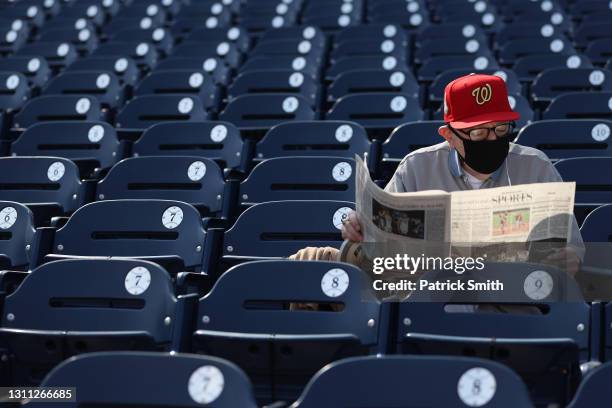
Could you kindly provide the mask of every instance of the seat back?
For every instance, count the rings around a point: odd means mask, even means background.
[[[16,128],[26,128],[38,122],[51,121],[95,121],[99,120],[103,117],[100,104],[97,98],[91,96],[75,95],[47,95],[34,98],[27,102],[20,112],[15,115],[13,126]]]
[[[0,268],[6,268],[23,267],[28,265],[30,261],[30,251],[36,250],[33,245],[36,232],[34,225],[33,216],[30,210],[22,204],[9,201],[0,201]]]
[[[546,70],[538,75],[532,83],[531,88],[532,98],[536,101],[548,101],[559,95],[569,92],[585,92],[612,91],[612,72],[604,69],[588,69],[552,68]]]
[[[113,108],[123,104],[123,90],[118,79],[113,72],[108,72],[100,71],[98,72],[69,72],[63,73],[50,80],[43,90],[43,94],[48,95],[88,95],[96,97],[103,106]]]
[[[517,141],[521,145],[534,147],[543,151],[551,160],[579,157],[595,157],[599,156],[612,157],[612,146],[608,141],[612,127],[612,122],[603,120],[575,119],[559,119],[557,120],[544,120],[531,123],[520,130]]]
[[[93,56],[81,58],[66,68],[66,72],[77,71],[98,72],[102,71],[113,72],[117,78],[119,78],[122,83],[133,86],[138,81],[140,74],[138,67],[133,59],[121,56],[115,57],[110,56],[106,57],[96,57]]]
[[[90,203],[80,208],[71,216],[66,224],[55,233],[53,250],[55,254],[83,256],[121,256],[152,259],[179,258],[188,269],[197,269],[201,267],[203,247],[205,236],[199,212],[192,206],[182,202],[166,200],[114,200]]]
[[[111,168],[105,178],[98,183],[97,190],[97,200],[133,199],[154,199],[177,200],[191,204],[207,215],[219,214],[222,209],[225,184],[222,171],[216,163],[212,160],[195,156],[158,156],[154,157],[141,157],[124,159]]]
[[[218,91],[212,77],[199,71],[183,70],[156,70],[143,79],[139,84],[135,91],[135,96],[150,95],[173,94],[191,94],[201,100],[204,109],[215,108],[219,98]]]
[[[46,376],[41,385],[47,387],[75,387],[79,390],[78,399],[80,404],[123,406],[153,406],[157,405],[191,407],[213,406],[221,408],[231,408],[236,407],[253,408],[257,406],[254,400],[252,386],[243,371],[231,362],[211,356],[201,356],[182,354],[175,355],[149,352],[99,352],[76,357],[59,365]],[[151,387],[151,383],[163,382],[164,387]]]
[[[474,70],[481,71],[491,69],[500,69],[494,57],[483,55],[444,55],[431,57],[424,61],[418,71],[418,77],[419,81],[434,81],[438,75],[450,69],[469,69],[472,73]]]
[[[582,237],[585,242],[612,242],[612,228],[610,228],[612,217],[612,204],[607,204],[599,207],[589,213],[584,220],[580,228],[580,232]]]
[[[133,150],[134,156],[163,156],[167,155],[180,156],[199,156],[206,157],[219,162],[225,167],[232,168],[238,168],[246,155],[244,151],[244,143],[237,128],[231,123],[218,121],[200,122],[169,122],[155,124],[147,129],[139,140],[134,143]]]
[[[593,66],[590,60],[585,56],[576,54],[566,55],[552,54],[546,55],[529,55],[518,58],[515,62],[512,69],[517,75],[521,81],[532,81],[538,74],[547,69],[556,67],[561,68],[565,67],[574,69],[581,68],[592,68]]]
[[[572,401],[568,406],[568,408],[584,408],[595,407],[601,404],[602,399],[605,399],[608,392],[609,385],[612,380],[612,363],[606,363],[601,366],[596,368],[584,377]]]
[[[541,38],[533,38],[512,40],[505,43],[499,52],[499,62],[502,64],[512,64],[522,57],[530,55],[558,54],[563,55],[575,55],[576,51],[571,43],[562,35],[557,37]]]
[[[612,92],[605,92],[576,92],[566,93],[554,98],[548,108],[542,114],[542,119],[612,119],[612,111],[610,108],[612,105]]]
[[[223,256],[270,257],[286,257],[296,252],[306,246],[332,246],[338,248],[342,242],[341,233],[342,221],[354,207],[354,203],[337,201],[278,201],[258,204],[250,207],[239,216],[232,228],[224,233]],[[295,217],[299,213],[312,215],[308,217]]]
[[[464,357],[416,356],[386,356],[352,357],[335,362],[321,370],[311,379],[298,401],[291,405],[292,408],[310,408],[325,406],[356,406],[367,408],[386,406],[418,407],[427,406],[449,407],[490,405],[502,408],[533,406],[525,385],[515,372],[500,364],[484,359]],[[378,391],[372,392],[355,385],[367,383]],[[441,392],[432,392],[432,384]],[[401,388],[406,392],[396,392]]]
[[[0,111],[8,111],[20,108],[25,102],[29,96],[30,92],[28,82],[25,76],[18,72],[0,72]]]
[[[332,102],[346,95],[357,93],[378,92],[395,92],[417,96],[419,95],[419,85],[409,71],[392,71],[388,72],[381,69],[379,70],[359,70],[349,71],[338,75],[328,89],[328,101]]]
[[[230,100],[239,96],[249,94],[278,93],[295,94],[301,96],[307,100],[311,107],[316,107],[318,103],[319,91],[317,82],[311,77],[302,73],[298,72],[278,70],[271,70],[269,71],[254,71],[241,73],[235,78],[233,83],[228,89],[228,96]]]
[[[571,158],[561,160],[555,163],[555,167],[562,177],[564,181],[576,181],[576,191],[575,204],[581,204],[596,205],[608,203],[612,203],[612,175],[608,170],[610,165],[612,165],[612,157],[587,157],[583,158]]]
[[[118,114],[116,120],[116,126],[128,129],[144,129],[163,121],[203,121],[209,118],[200,99],[189,94],[172,94],[170,95],[146,95],[137,97],[128,102]]]
[[[0,159],[0,199],[19,202],[26,204],[50,204],[60,207],[63,213],[68,213],[78,208],[85,200],[84,187],[80,180],[77,166],[67,159],[55,157],[5,157]]]
[[[0,71],[18,72],[27,77],[27,78],[31,84],[39,87],[46,83],[51,73],[46,59],[39,57],[21,57],[14,56],[10,57],[7,57],[0,59]]]

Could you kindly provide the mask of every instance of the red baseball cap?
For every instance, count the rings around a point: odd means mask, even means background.
[[[470,74],[453,80],[446,86],[444,98],[444,121],[453,127],[459,129],[471,127],[491,122],[511,121],[519,119],[519,113],[513,111],[509,104],[507,88],[503,79],[494,75]]]

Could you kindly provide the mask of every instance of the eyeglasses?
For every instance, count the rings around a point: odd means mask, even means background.
[[[476,141],[481,141],[487,139],[491,131],[499,138],[507,137],[511,134],[515,126],[515,122],[509,122],[507,123],[503,123],[491,128],[486,127],[469,129],[469,131],[459,130],[462,134],[467,134],[471,140]],[[455,134],[461,138],[454,129],[448,123],[447,125]]]

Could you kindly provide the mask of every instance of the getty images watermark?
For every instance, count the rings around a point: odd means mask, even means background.
[[[485,257],[433,257],[422,254],[418,257],[413,257],[406,254],[397,254],[393,257],[377,257],[373,259],[372,270],[375,275],[381,275],[386,272],[400,273],[414,275],[418,272],[421,274],[430,271],[454,271],[457,275],[461,275],[467,271],[482,271],[485,267]],[[479,281],[473,279],[463,280],[454,280],[448,279],[444,281],[421,279],[393,279],[393,281],[386,281],[382,279],[374,279],[373,284],[374,290],[379,291],[499,291],[504,291],[504,284],[499,279]]]

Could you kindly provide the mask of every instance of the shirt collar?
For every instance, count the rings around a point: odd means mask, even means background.
[[[460,159],[456,150],[451,148],[451,153],[448,157],[448,164],[450,172],[454,177],[462,177],[465,175],[460,163]],[[503,168],[506,164],[506,159],[504,162],[495,172],[490,175],[489,179],[496,181],[498,180]]]

